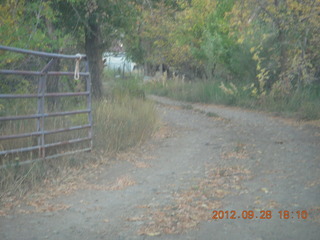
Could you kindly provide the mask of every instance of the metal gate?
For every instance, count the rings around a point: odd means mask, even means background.
[[[50,59],[41,71],[17,70],[0,70],[0,84],[3,75],[19,75],[25,77],[35,77],[37,82],[34,84],[37,92],[33,93],[13,94],[0,92],[0,101],[12,101],[18,99],[34,99],[37,111],[33,114],[21,115],[0,116],[0,168],[6,167],[9,165],[19,165],[28,164],[36,161],[54,158],[85,151],[91,151],[92,147],[92,120],[91,97],[91,80],[89,70],[88,62],[85,55],[68,55],[49,53],[2,46],[0,44],[0,50],[7,51]],[[84,89],[78,91],[56,92],[47,92],[47,84],[48,76],[56,76],[60,78],[63,76],[67,76],[83,82]],[[83,102],[84,109],[76,109],[65,111],[53,111],[51,112],[46,109],[46,100],[49,98],[67,98],[72,97],[80,98]],[[59,117],[62,118],[68,116],[77,116],[81,115],[85,122],[79,125],[73,125],[66,127],[61,127],[56,129],[48,128],[45,123],[46,119],[50,119]],[[22,121],[34,121],[34,130],[27,132],[10,134],[3,134],[1,127],[4,127],[6,122]],[[80,131],[84,132],[84,136],[51,142],[46,142],[46,137],[52,135],[69,132]],[[51,71],[52,65],[59,59],[74,60],[70,63],[75,67],[75,71]],[[24,138],[33,138],[29,145],[17,148],[5,149],[1,143],[3,141],[9,141],[14,142]],[[84,71],[80,71],[80,64],[84,65]],[[30,156],[26,159],[21,159],[21,157],[28,156]],[[62,146],[63,150],[55,150]]]

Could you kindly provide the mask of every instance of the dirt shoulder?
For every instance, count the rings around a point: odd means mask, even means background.
[[[184,239],[281,239],[319,239],[320,229],[320,129],[303,124],[297,124],[261,113],[212,105],[195,104],[191,105],[160,97],[152,96],[153,100],[159,103],[157,107],[163,124],[160,129],[150,141],[139,148],[126,153],[119,154],[108,166],[99,165],[87,175],[80,175],[76,182],[70,182],[68,186],[57,186],[56,193],[51,198],[45,199],[35,196],[22,206],[17,207],[0,217],[0,239]],[[213,220],[214,211],[218,211],[221,219]]]

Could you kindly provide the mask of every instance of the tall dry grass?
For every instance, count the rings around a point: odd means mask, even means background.
[[[135,83],[126,82],[127,86],[120,83],[115,84],[111,90],[112,94],[101,100],[93,102],[93,152],[91,153],[72,155],[67,157],[45,161],[40,161],[23,166],[18,166],[18,164],[13,164],[7,168],[0,169],[0,207],[1,205],[1,199],[9,194],[15,194],[22,195],[48,181],[54,182],[54,179],[63,179],[73,173],[85,167],[90,163],[106,159],[100,155],[112,154],[140,144],[146,140],[152,134],[157,124],[157,117],[154,105],[151,102],[144,100],[144,94],[141,95],[142,91]],[[26,132],[35,131],[35,122],[27,121],[15,121],[2,123],[1,127],[1,135]],[[80,125],[85,123],[87,116],[84,114],[45,120],[50,129],[67,127],[71,125]],[[26,146],[35,143],[37,138],[33,137],[15,141],[0,142],[0,149],[9,149]],[[54,142],[75,138],[82,137],[85,132],[78,131],[66,132],[68,133],[49,135],[47,141]],[[11,158],[2,159],[3,164],[6,161],[15,163],[25,159],[35,158],[36,153],[31,153],[28,155],[18,155]],[[23,109],[24,113],[28,113],[26,107],[28,104],[22,102],[20,106],[16,105],[11,107],[11,109]],[[69,104],[64,104],[69,107],[73,107]]]
[[[139,144],[146,140],[154,130],[157,122],[157,117],[153,103],[136,98],[132,98],[128,96],[122,96],[124,97],[109,100],[105,99],[99,102],[94,104],[94,148],[100,151],[111,152],[117,152]]]

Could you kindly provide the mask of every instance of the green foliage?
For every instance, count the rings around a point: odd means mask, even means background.
[[[134,22],[130,16],[133,2],[124,1],[105,1],[99,0],[85,1],[65,0],[51,1],[20,1],[4,0],[0,6],[0,34],[1,44],[10,46],[58,53],[59,52],[68,53],[83,52],[88,34],[93,32],[95,26],[101,27],[101,32],[95,31],[92,38],[99,37],[98,42],[94,49],[100,52],[111,46],[112,40],[123,37],[124,28]],[[136,145],[147,139],[154,130],[157,118],[153,104],[144,100],[144,93],[138,84],[138,80],[117,82],[108,99],[94,102],[94,149],[98,152],[116,152]],[[56,159],[53,165],[50,161],[37,163],[22,167],[15,166],[1,170],[0,177],[0,202],[3,195],[9,192],[14,193],[18,190],[24,193],[52,175],[57,176],[51,172],[68,174],[71,166],[88,162],[88,155],[83,154],[74,156],[61,162]],[[0,69],[41,70],[46,63],[47,59],[42,61],[30,56],[25,58],[24,55],[5,52],[0,52]],[[37,82],[30,78],[6,76],[1,76],[0,87],[0,93],[35,93]],[[0,116],[34,114],[37,106],[36,99],[0,101]],[[0,126],[0,132],[4,135],[34,132],[36,128],[36,120],[25,120],[23,121],[10,121],[2,122]],[[45,119],[45,125],[53,129],[67,128],[71,125],[83,125],[87,120],[87,114]],[[37,145],[37,137],[30,137],[16,140],[1,141],[0,150]],[[85,132],[80,130],[59,134],[53,134],[46,137],[48,143],[68,140],[84,136]],[[83,105],[78,103],[81,97],[74,97],[68,102],[60,97],[58,106],[59,110],[83,109]],[[76,83],[65,77],[61,77],[59,81],[59,89],[65,91],[84,89],[81,81]],[[0,159],[0,165],[7,161],[18,162],[22,159],[38,158],[34,152],[29,154],[19,154],[12,157],[8,156]],[[64,64],[60,64],[61,71],[68,71]],[[97,55],[96,63],[101,62],[101,55]]]
[[[129,32],[130,36],[134,35],[136,40],[135,49],[131,52],[133,56],[137,55],[140,63],[150,62],[159,64],[165,62],[184,73],[194,72],[190,75],[193,81],[199,78],[232,80],[245,82],[249,81],[255,84],[256,94],[263,98],[270,89],[280,81],[282,86],[283,94],[315,82],[319,82],[319,55],[319,31],[319,14],[320,4],[319,0],[297,1],[298,0],[274,1],[265,0],[257,1],[251,0],[235,1],[231,0],[223,1],[193,0],[189,1],[178,1],[176,5],[155,4],[151,6],[141,5],[137,31]]]
[[[114,84],[112,89],[112,93],[111,93],[113,98],[116,98],[124,96],[130,96],[134,98],[139,98],[143,100],[145,99],[145,94],[144,90],[142,86],[141,79],[140,79],[137,77],[131,77],[133,78],[123,79],[117,79]]]
[[[207,75],[209,79],[212,79],[215,75],[216,66],[217,64],[224,67],[224,69],[228,71],[232,70],[231,68],[230,61],[232,56],[231,53],[238,49],[235,48],[235,43],[234,39],[230,38],[229,33],[228,17],[226,15],[232,8],[234,0],[228,0],[226,1],[221,1],[217,2],[216,8],[211,11],[206,20],[204,27],[204,38],[202,43],[200,47],[200,51],[202,51],[204,56],[204,62]]]
[[[319,13],[320,7],[320,0],[296,1],[298,0],[274,1],[264,0],[220,1],[193,0],[178,2],[178,7],[174,8],[164,5],[155,5],[151,11],[142,8],[140,33],[138,33],[142,57],[144,61],[166,62],[188,76],[194,83],[185,83],[177,81],[169,81],[165,84],[159,83],[150,83],[146,87],[150,92],[183,100],[192,101],[211,102],[257,108],[279,112],[290,115],[294,114],[300,118],[315,119],[319,117],[318,104],[320,96],[318,91],[320,72],[320,44],[320,17]],[[151,21],[153,16],[157,16],[158,21]],[[168,9],[169,14],[165,14],[164,7]],[[202,82],[200,78],[204,78],[210,81]],[[145,44],[151,40],[151,45]],[[171,43],[166,45],[162,42]]]
[[[237,83],[237,84],[222,82],[212,82],[208,81],[204,82],[198,82],[186,83],[175,81],[168,81],[167,85],[163,85],[159,83],[147,83],[146,88],[149,93],[170,97],[179,100],[193,102],[200,102],[220,104],[236,106],[273,112],[286,116],[294,117],[307,120],[320,119],[320,88],[316,85],[302,88],[296,91],[291,95],[283,95],[281,89],[274,89],[270,92],[262,97],[258,92],[259,91],[253,83]]]
[[[257,77],[260,87],[264,84],[264,88],[269,89],[280,80],[283,87],[285,84],[287,88],[281,88],[286,92],[291,92],[291,88],[295,89],[313,82],[319,77],[318,71],[319,59],[319,41],[314,39],[319,39],[319,14],[320,2],[311,0],[309,1],[298,1],[294,0],[280,1],[255,1],[248,0],[237,2],[230,13],[231,19],[230,24],[234,26],[233,34],[239,38],[239,44],[251,45],[251,51],[256,62]],[[264,90],[260,89],[260,92],[264,95]]]
[[[219,87],[219,83],[215,82],[199,82],[185,83],[177,81],[168,81],[165,86],[160,83],[148,83],[146,86],[147,92],[160,95],[169,97],[180,100],[192,102],[203,102],[208,103],[214,101],[218,103],[226,103],[231,101],[232,97],[225,95]]]
[[[217,113],[213,112],[207,112],[206,115],[208,117],[218,118],[219,116]]]
[[[142,86],[143,82],[142,77],[137,74],[129,73],[125,73],[122,75],[114,74],[116,73],[112,70],[106,70],[105,68],[104,74],[104,78],[105,94],[108,99],[112,99],[121,98],[125,96],[129,96],[133,98],[139,98],[143,100],[145,99],[145,93],[143,85]]]

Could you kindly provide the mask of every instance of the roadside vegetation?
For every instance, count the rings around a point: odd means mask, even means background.
[[[148,73],[152,74],[152,66],[165,64],[170,66],[171,71],[164,73],[175,80],[166,82],[162,81],[148,86],[149,92],[171,97],[182,100],[197,102],[209,102],[246,107],[274,112],[286,116],[295,116],[301,119],[320,119],[319,107],[320,97],[320,23],[320,2],[313,0],[304,1],[294,0],[279,1],[253,0],[236,1],[232,0],[217,1],[191,0],[172,3],[166,1],[153,5],[153,11],[143,11],[138,31],[133,31],[128,40],[129,44],[129,51],[137,62],[147,66]]]
[[[142,84],[142,80],[134,75],[130,75],[122,78],[117,78],[109,71],[104,72],[105,77],[104,86],[105,97],[101,100],[94,103],[94,118],[95,120],[94,147],[100,151],[117,152],[140,144],[146,140],[153,132],[157,124],[157,116],[154,104],[146,99],[144,90]]]
[[[271,91],[262,96],[257,95],[253,84],[247,83],[230,83],[222,81],[206,81],[184,82],[180,80],[174,80],[170,79],[164,84],[160,82],[152,82],[145,85],[146,93],[169,97],[178,100],[192,102],[212,103],[230,106],[235,106],[265,111],[285,117],[292,117],[301,120],[315,120],[320,119],[320,86],[315,84],[295,91],[289,95],[278,95],[276,91]]]
[[[105,93],[101,99],[94,100],[93,105],[93,119],[94,125],[93,132],[93,151],[89,153],[76,154],[66,157],[32,163],[22,166],[17,165],[19,161],[33,158],[32,154],[21,154],[13,157],[7,156],[1,159],[1,164],[11,163],[10,167],[0,169],[0,205],[1,203],[1,198],[7,198],[17,194],[21,196],[33,189],[48,183],[60,184],[77,175],[79,171],[84,168],[89,168],[93,164],[105,164],[114,155],[120,152],[141,144],[149,138],[156,129],[158,120],[155,109],[154,104],[144,98],[144,92],[141,87],[140,80],[132,76],[125,79],[113,79],[111,75],[105,74],[104,81]],[[36,106],[36,101],[27,99],[20,101],[1,102],[1,116],[11,115],[17,113],[22,114],[26,114],[35,110]],[[26,120],[22,121],[8,121],[0,124],[1,135],[30,132],[34,131],[34,121]],[[57,118],[50,120],[45,125],[55,128],[69,127],[70,123],[82,125],[87,120],[87,115],[74,115],[66,117]],[[0,141],[0,149],[11,149],[25,146],[33,142],[36,144],[36,138],[23,138],[19,141],[15,140]],[[48,141],[55,142],[85,136],[85,131],[74,131],[52,136]],[[81,104],[77,103],[79,99],[72,99],[69,101],[65,100],[59,103],[66,109],[73,107],[81,109]],[[70,150],[66,148],[62,150]]]
[[[280,0],[276,1],[262,0],[168,0],[128,1],[94,0],[20,1],[4,0],[0,7],[0,38],[3,45],[28,49],[65,54],[85,53],[89,62],[94,100],[94,154],[111,154],[143,142],[152,132],[156,124],[156,117],[153,105],[145,99],[144,88],[148,92],[187,101],[223,104],[269,111],[302,119],[320,119],[320,0]],[[103,73],[102,52],[124,51],[129,58],[144,70],[144,74],[152,77],[156,75],[156,71],[165,72],[170,80],[150,83],[142,87],[141,78],[131,75],[120,78],[109,72]],[[0,170],[0,191],[13,183],[19,190],[22,185],[28,188],[34,185],[36,179],[48,179],[48,172],[56,173],[61,172],[56,165],[57,161],[33,164],[29,167],[15,167]],[[38,70],[47,64],[32,57],[25,57],[20,54],[0,51],[0,69],[21,69]],[[36,84],[22,76],[18,78],[1,77],[0,93],[26,93],[32,90],[36,92]],[[16,113],[23,114],[34,111],[35,102],[28,100],[19,103],[14,100],[9,102],[0,101],[0,117]],[[0,123],[1,134],[24,132],[29,132],[33,122]],[[62,78],[52,86],[48,86],[51,92],[60,92],[66,89],[74,91],[78,88],[77,83]],[[50,126],[67,127],[70,122],[81,123],[85,118],[81,116],[62,118],[45,123]],[[0,149],[13,148],[36,140],[28,137],[21,141],[9,141],[0,145]],[[83,156],[74,156],[66,161],[66,165],[85,166],[88,161],[77,161]],[[79,99],[75,98],[69,102],[59,101],[66,108],[82,108]],[[57,63],[56,69],[74,71],[74,66],[68,68],[62,61]],[[24,156],[17,156],[8,160],[19,162]],[[81,131],[72,133],[82,135]],[[52,138],[61,138],[57,135]]]

